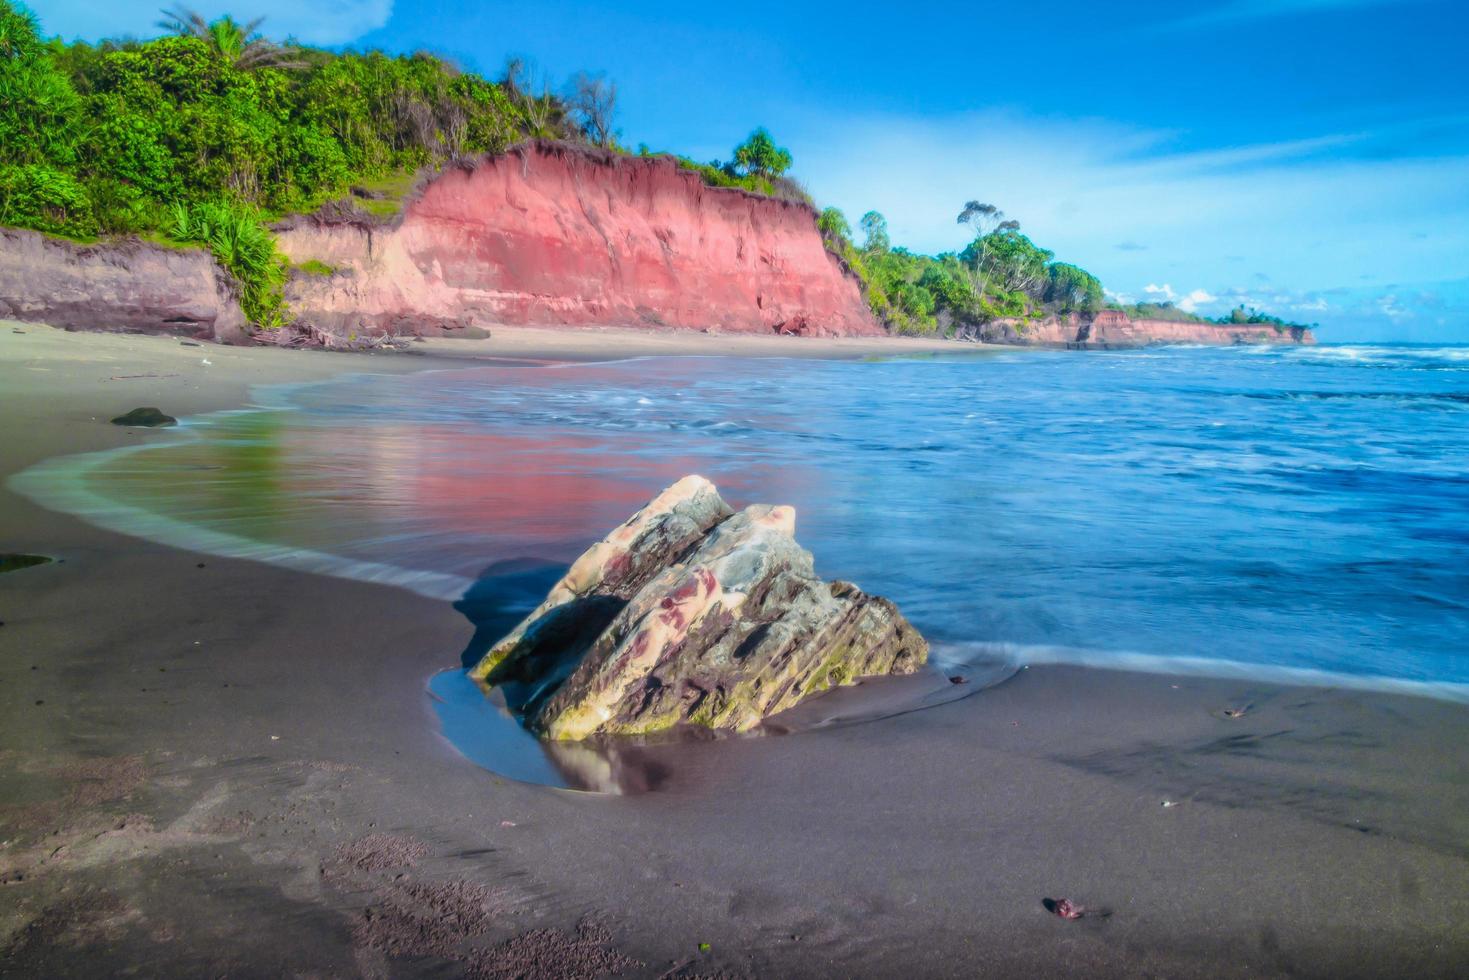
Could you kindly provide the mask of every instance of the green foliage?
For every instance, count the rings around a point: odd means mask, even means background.
[[[734,159],[727,163],[716,160],[709,163],[702,163],[677,154],[657,154],[641,143],[637,152],[641,156],[670,155],[682,168],[696,172],[708,186],[738,188],[758,194],[812,205],[812,199],[802,184],[785,174],[791,163],[790,152],[775,147],[767,132],[762,127],[734,151]]]
[[[283,257],[276,251],[274,238],[261,222],[259,212],[227,201],[203,201],[192,205],[176,204],[168,233],[174,241],[205,245],[219,263],[233,275],[241,286],[241,307],[252,322],[267,328],[279,327],[285,322],[286,314],[282,294],[287,265]]]
[[[264,18],[259,18],[246,24],[239,24],[228,14],[207,22],[201,15],[182,6],[178,6],[172,11],[166,11],[158,26],[184,37],[196,38],[204,42],[215,55],[237,68],[247,70],[263,67],[300,68],[300,63],[291,61],[285,50],[260,36],[257,29]]]
[[[781,176],[791,167],[793,160],[789,151],[776,145],[770,134],[763,126],[755,130],[747,139],[734,149],[734,166],[743,173],[768,179]]]
[[[1104,299],[1103,287],[1097,278],[1079,267],[1066,263],[1052,262],[1047,270],[1047,281],[1043,297],[1045,302],[1053,304],[1062,312],[1093,312],[1100,308]]]
[[[1224,315],[1213,319],[1200,314],[1182,310],[1171,302],[1144,302],[1125,305],[1113,304],[1110,308],[1117,309],[1133,319],[1150,319],[1167,321],[1234,326],[1252,325],[1269,326],[1279,334],[1289,333],[1298,338],[1312,325],[1289,321],[1246,306],[1242,304]]]
[[[835,207],[828,207],[821,212],[818,218],[818,229],[829,244],[836,243],[850,242],[851,234],[851,228],[843,212]]]
[[[396,213],[414,172],[472,154],[499,151],[527,135],[571,136],[564,107],[549,91],[536,98],[458,69],[426,53],[400,57],[281,47],[259,36],[256,22],[243,24],[225,16],[209,22],[182,8],[166,16],[167,36],[143,42],[90,44],[42,40],[31,11],[12,0],[0,0],[0,222],[60,235],[137,234],[159,241],[177,233],[179,214],[187,215],[188,241],[207,244],[242,284],[247,314],[265,326],[280,322],[279,284],[283,277],[264,218],[317,207],[357,186],[390,185],[368,193],[361,207],[383,217]]]
[[[876,211],[866,212],[859,223],[865,241],[860,251],[853,246],[842,212],[828,208],[817,221],[829,248],[841,256],[862,281],[870,307],[894,331],[907,334],[971,332],[973,328],[995,319],[1019,320],[1015,330],[1024,334],[1026,321],[1054,313],[1093,312],[1103,304],[1101,282],[1077,266],[1053,262],[1053,253],[1037,246],[994,206],[971,200],[960,213],[959,222],[976,230],[976,239],[960,254],[921,255],[891,244],[886,218]]]
[[[1054,257],[1054,253],[1038,247],[1015,228],[1002,228],[973,241],[961,255],[961,259],[974,269],[985,289],[992,288],[999,293],[1014,293],[1039,294],[1047,279],[1047,266]]]
[[[41,52],[43,47],[39,37],[39,27],[35,15],[24,4],[0,4],[0,61],[11,62],[34,60]]]
[[[809,204],[812,199],[799,182],[785,176],[770,177],[757,174],[739,174],[731,164],[723,164],[716,160],[707,164],[698,162],[686,157],[673,155],[679,166],[699,174],[704,183],[710,186],[738,188],[754,193],[786,200],[791,200]]]
[[[1163,302],[1144,302],[1133,304],[1112,304],[1110,308],[1121,311],[1131,319],[1149,319],[1173,322],[1204,323],[1212,322],[1206,317],[1180,309],[1170,301]]]
[[[317,259],[309,259],[300,263],[291,265],[293,269],[306,275],[324,277],[333,275],[338,271],[336,267]]]
[[[1228,314],[1219,318],[1213,322],[1226,325],[1267,325],[1274,328],[1278,334],[1287,330],[1300,331],[1307,329],[1309,325],[1288,321],[1241,304]]]
[[[97,228],[91,200],[79,183],[70,175],[42,164],[0,165],[0,224],[23,227],[74,238],[86,238],[96,234]]]
[[[878,211],[868,211],[862,217],[859,223],[864,236],[863,251],[869,254],[879,253],[888,251],[891,246],[886,219]]]
[[[0,163],[70,165],[76,158],[78,141],[81,135],[81,99],[66,75],[57,68],[46,45],[39,38],[35,16],[25,6],[0,0]]]

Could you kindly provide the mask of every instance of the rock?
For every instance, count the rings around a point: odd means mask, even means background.
[[[51,562],[55,560],[47,556],[18,553],[0,553],[0,573],[15,571]]]
[[[68,330],[102,330],[180,335],[197,340],[244,343],[249,325],[239,305],[237,285],[205,249],[167,247],[133,238],[81,244],[31,231],[0,228],[0,318],[45,323]]]
[[[163,413],[156,407],[141,407],[136,408],[125,414],[111,419],[112,424],[124,426],[159,427],[177,425],[177,419]]]
[[[601,734],[644,734],[687,725],[741,732],[815,694],[869,676],[912,673],[927,660],[927,644],[892,603],[844,582],[824,583],[814,573],[812,556],[794,541],[794,508],[758,504],[735,514],[706,479],[692,475],[679,481],[579,558],[538,608],[486,654],[470,674],[486,685],[499,685],[530,728],[554,740],[575,740]]]

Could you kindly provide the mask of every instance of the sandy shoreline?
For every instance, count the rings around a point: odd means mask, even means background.
[[[423,682],[457,660],[471,626],[449,606],[397,590],[188,553],[96,529],[0,490],[0,550],[49,554],[65,561],[0,576],[0,975],[99,975],[128,964],[145,975],[594,976],[616,968],[631,976],[1459,976],[1469,961],[1468,710],[1459,705],[1381,694],[1063,668],[1036,668],[969,699],[898,719],[790,737],[723,742],[669,751],[664,791],[630,798],[572,794],[500,780],[462,760],[436,734]],[[955,350],[954,344],[653,335],[628,332],[500,331],[489,341],[430,341],[416,357],[182,346],[176,339],[75,334],[4,322],[0,327],[0,479],[43,458],[157,437],[105,421],[140,404],[181,416],[247,404],[250,385],[464,365],[466,357],[535,361],[669,353],[859,357]],[[1111,908],[1110,918],[1064,922],[1041,909],[1048,896]],[[1226,720],[1219,709],[1245,703],[1245,717]]]

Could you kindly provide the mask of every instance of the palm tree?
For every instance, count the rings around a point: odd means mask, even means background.
[[[242,71],[268,67],[286,69],[305,67],[303,63],[291,60],[288,50],[259,35],[258,28],[265,18],[257,18],[242,25],[227,14],[210,22],[198,13],[181,5],[171,10],[163,10],[164,18],[158,22],[158,26],[184,37],[193,37],[205,42],[220,56]]]

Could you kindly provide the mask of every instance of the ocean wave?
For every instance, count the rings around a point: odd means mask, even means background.
[[[1469,683],[1422,680],[1382,675],[1347,673],[1316,668],[1181,655],[1167,655],[1050,645],[1034,645],[993,642],[936,645],[932,654],[937,663],[952,665],[1005,663],[1018,670],[1031,666],[1070,666],[1126,672],[1260,682],[1288,686],[1333,688],[1420,697],[1469,705]]]
[[[1239,392],[1244,397],[1259,400],[1311,401],[1320,400],[1377,400],[1410,403],[1442,403],[1451,407],[1469,406],[1469,392],[1343,391],[1280,390],[1267,392],[1253,391]]]
[[[1336,345],[1328,346],[1278,348],[1278,356],[1298,364],[1334,367],[1351,366],[1382,368],[1437,370],[1469,370],[1469,347],[1451,346],[1430,347],[1382,345]]]

